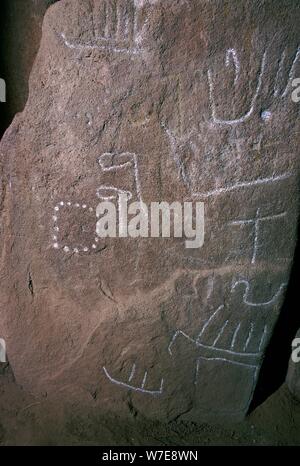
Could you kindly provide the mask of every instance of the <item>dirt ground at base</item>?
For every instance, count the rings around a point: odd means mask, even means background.
[[[175,446],[240,445],[270,445],[274,446],[287,445],[300,445],[300,402],[293,399],[285,384],[262,404],[253,411],[243,422],[236,424],[210,425],[203,423],[193,423],[178,421],[169,423],[157,422],[143,418],[138,415],[134,418],[122,418],[115,415],[104,415],[94,410],[90,412],[84,411],[75,405],[63,406],[56,401],[47,399],[37,400],[17,385],[8,366],[0,370],[0,446],[16,445],[41,446],[72,445],[123,446]]]

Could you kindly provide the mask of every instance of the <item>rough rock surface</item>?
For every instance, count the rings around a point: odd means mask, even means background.
[[[24,112],[16,118],[1,143],[2,174],[1,211],[2,282],[0,332],[7,344],[8,357],[18,383],[35,393],[59,392],[62,396],[114,410],[124,409],[166,419],[226,416],[240,418],[247,412],[257,382],[260,366],[283,302],[294,253],[298,212],[299,136],[299,105],[291,101],[292,79],[300,75],[299,30],[300,11],[295,2],[255,1],[232,2],[181,0],[146,1],[62,0],[49,9],[44,20],[42,44],[30,79],[30,95]],[[157,239],[95,239],[97,192],[107,186],[131,192],[132,199],[150,201],[203,201],[205,205],[205,244],[200,249],[185,249],[184,238]]]
[[[289,365],[286,382],[292,395],[299,401],[300,401],[300,362],[295,361],[291,358]],[[296,352],[297,360],[299,357],[300,353],[299,349],[297,349],[300,345],[299,344],[293,348]],[[296,335],[295,339],[298,339],[300,342],[300,330],[299,330]]]

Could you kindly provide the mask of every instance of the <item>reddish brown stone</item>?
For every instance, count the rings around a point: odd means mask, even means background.
[[[198,419],[207,416],[241,417],[247,412],[256,384],[260,366],[282,304],[294,254],[298,210],[297,179],[299,172],[299,105],[291,100],[292,78],[299,76],[299,10],[292,1],[283,6],[277,2],[231,2],[182,0],[146,1],[61,1],[48,10],[44,24],[42,43],[30,80],[30,95],[24,112],[16,118],[1,144],[3,178],[2,193],[2,280],[0,334],[6,339],[9,359],[18,383],[34,392],[57,392],[109,409],[129,408],[153,417]],[[95,242],[97,191],[102,185],[130,191],[134,200],[143,199],[147,204],[153,201],[203,201],[205,205],[205,243],[201,249],[185,249],[184,239],[112,239]],[[126,152],[137,156],[117,170],[106,171],[99,163],[99,157],[111,152],[119,163]]]

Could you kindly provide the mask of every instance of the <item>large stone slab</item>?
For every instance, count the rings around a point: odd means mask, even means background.
[[[215,417],[241,418],[247,412],[258,379],[261,363],[283,301],[294,253],[298,210],[297,180],[299,173],[299,105],[291,99],[293,77],[299,76],[299,10],[293,1],[281,6],[278,2],[160,1],[60,1],[49,9],[44,22],[42,44],[31,75],[29,100],[23,113],[16,118],[1,143],[2,175],[2,282],[0,330],[7,343],[8,357],[18,383],[35,393],[54,392],[107,409],[126,410],[169,419]],[[161,239],[95,238],[97,195],[104,187],[128,191],[134,201],[203,201],[205,205],[205,243],[201,249],[186,249],[184,238]]]

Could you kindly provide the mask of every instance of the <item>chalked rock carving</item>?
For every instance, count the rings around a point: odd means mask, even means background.
[[[44,21],[42,42],[30,79],[29,99],[23,113],[17,115],[1,142],[1,265],[2,273],[0,331],[17,383],[34,393],[53,393],[110,410],[126,411],[129,405],[149,417],[197,419],[206,415],[241,418],[247,413],[259,376],[261,364],[284,300],[295,248],[298,207],[297,180],[299,173],[299,131],[298,106],[291,100],[292,80],[300,74],[298,25],[300,17],[294,1],[278,7],[277,17],[268,5],[257,15],[256,6],[246,0],[225,7],[217,1],[175,0],[93,0],[62,0],[49,7]],[[205,202],[205,246],[186,250],[184,238],[96,238],[97,206],[101,199],[116,200],[118,193],[127,193],[129,201]]]

